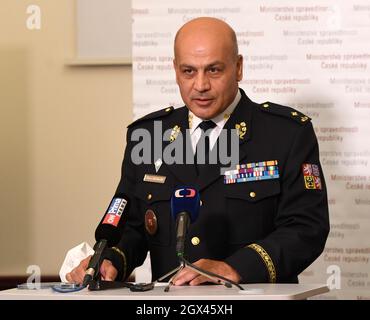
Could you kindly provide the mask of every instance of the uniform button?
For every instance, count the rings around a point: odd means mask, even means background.
[[[202,200],[200,200],[200,206],[204,205],[203,204]]]
[[[249,192],[251,193],[249,194],[251,198],[255,198],[256,197],[256,193],[252,191],[253,192]]]
[[[264,109],[265,108],[268,108],[270,106],[268,105],[270,104],[267,103],[263,104]]]
[[[173,108],[169,107],[165,109],[165,112],[168,112],[172,110],[172,109]]]
[[[152,195],[150,192],[147,196],[147,200],[151,200],[152,199]]]
[[[201,240],[197,237],[193,237],[191,240],[192,244],[195,246],[199,245],[200,241]]]

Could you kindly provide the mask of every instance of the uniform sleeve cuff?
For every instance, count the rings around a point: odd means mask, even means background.
[[[237,251],[232,255],[228,257],[225,261],[227,263],[233,268],[237,271],[241,278],[241,283],[266,283],[270,282],[272,283],[276,282],[276,273],[274,265],[271,259],[265,250],[260,246],[256,244],[252,244],[248,246]]]
[[[115,268],[116,268],[118,273],[116,279],[118,281],[122,281],[125,279],[126,275],[126,258],[124,253],[119,248],[113,247],[106,249],[106,250],[104,254],[104,259],[110,260]]]

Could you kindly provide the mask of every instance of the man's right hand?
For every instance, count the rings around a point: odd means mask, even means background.
[[[79,265],[70,272],[71,273],[66,274],[66,278],[68,282],[81,284],[83,283],[83,279],[90,260],[91,258],[91,254],[90,256],[82,260]],[[109,260],[104,259],[102,263],[100,269],[101,279],[103,280],[110,281],[114,281],[117,276],[118,271],[117,270],[113,265],[110,260]]]

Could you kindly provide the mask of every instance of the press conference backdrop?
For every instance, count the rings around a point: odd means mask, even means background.
[[[176,83],[172,65],[173,51],[172,43],[176,30],[184,23],[197,16],[212,16],[226,21],[236,30],[241,53],[244,57],[244,80],[239,84],[255,102],[271,101],[294,107],[311,117],[320,146],[320,153],[329,193],[331,229],[325,250],[318,260],[301,274],[300,279],[301,283],[328,283],[333,290],[325,298],[346,298],[361,299],[370,298],[370,145],[370,3],[365,0],[349,0],[327,1],[319,0],[285,1],[235,0],[231,2],[216,0],[161,1],[133,0],[133,41],[134,113],[135,119],[147,113],[170,105],[179,106],[183,104]]]

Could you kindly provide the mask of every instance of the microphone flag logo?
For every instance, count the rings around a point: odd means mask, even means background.
[[[114,226],[117,227],[123,212],[128,201],[122,198],[113,198],[108,210],[102,223],[105,224],[109,224]]]
[[[176,198],[194,198],[196,194],[196,190],[191,188],[183,188],[175,191],[175,194],[174,194]]]

